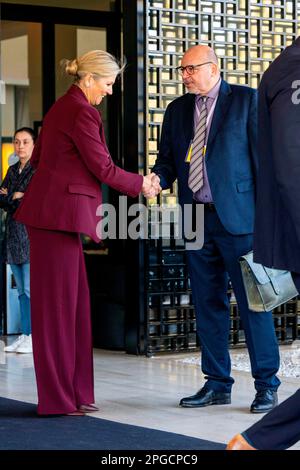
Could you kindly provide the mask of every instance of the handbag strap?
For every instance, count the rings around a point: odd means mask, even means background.
[[[275,269],[273,268],[268,268],[259,263],[255,263],[253,260],[253,252],[251,251],[245,255],[240,257],[241,260],[246,261],[250,270],[251,270],[253,274],[256,278],[259,284],[264,285],[270,283],[274,291],[278,295],[281,290],[278,277],[287,273],[289,271]]]

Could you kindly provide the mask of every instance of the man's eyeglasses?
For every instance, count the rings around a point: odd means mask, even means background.
[[[176,67],[176,69],[182,76],[185,70],[186,71],[188,75],[192,75],[196,71],[198,67],[205,65],[213,63],[211,61],[203,63],[194,65],[180,66]]]

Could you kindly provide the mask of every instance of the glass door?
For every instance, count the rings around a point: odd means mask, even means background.
[[[89,4],[97,5],[97,11],[71,9],[71,1],[66,5],[62,2],[55,2],[63,7],[61,8],[25,4],[16,6],[8,2],[1,5],[1,59],[0,80],[5,84],[6,100],[1,106],[0,130],[1,136],[0,142],[5,148],[5,161],[1,161],[0,178],[1,181],[9,165],[12,161],[11,148],[12,136],[16,128],[21,126],[40,127],[44,116],[56,99],[63,95],[72,83],[72,79],[63,75],[59,67],[60,60],[64,58],[73,59],[90,50],[97,49],[107,50],[115,56],[120,58],[121,30],[120,12],[108,11],[113,2],[105,2],[105,7],[105,11],[99,11],[99,7],[103,2],[89,0]],[[89,279],[92,304],[92,316],[97,318],[99,323],[94,323],[94,337],[97,342],[98,330],[110,332],[112,326],[103,324],[106,314],[106,308],[101,300],[105,298],[109,304],[115,300],[111,284],[101,282],[100,277],[115,279],[117,268],[112,265],[110,258],[112,254],[116,255],[117,249],[94,244],[89,238],[83,236],[83,241]],[[120,83],[114,87],[114,95],[104,100],[100,107],[108,143],[113,159],[119,163],[121,104]],[[0,319],[2,311],[11,312],[6,304],[3,309],[1,303],[9,302],[10,294],[5,295],[5,284],[9,285],[9,275],[6,283],[4,266],[0,258],[0,283],[2,288],[0,298]],[[118,320],[117,338],[124,338],[124,324]],[[4,314],[4,332],[12,332],[10,328],[11,322]],[[104,186],[103,191],[103,198],[106,202],[113,197]],[[3,225],[0,219],[0,243]],[[119,314],[124,317],[123,305]]]
[[[2,177],[4,177],[8,164],[13,161],[11,144],[13,135],[16,129],[25,126],[34,127],[36,121],[42,120],[42,80],[41,23],[13,21],[2,21],[1,26],[1,39],[0,44],[1,66],[1,80],[3,84],[5,97],[4,102],[1,106],[1,119],[2,153]]]

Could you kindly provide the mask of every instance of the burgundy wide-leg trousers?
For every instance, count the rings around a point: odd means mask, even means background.
[[[65,414],[76,410],[80,405],[94,403],[93,367],[91,325],[89,290],[82,247],[79,234],[38,229],[27,226],[30,242],[31,309],[33,352],[38,394],[38,414],[44,415],[51,414]]]

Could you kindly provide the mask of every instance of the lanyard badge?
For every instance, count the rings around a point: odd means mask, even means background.
[[[189,145],[185,159],[186,164],[187,163],[190,163],[191,159],[193,145],[193,141],[191,141]],[[206,150],[206,144],[203,148],[202,153],[202,157],[205,158]]]

